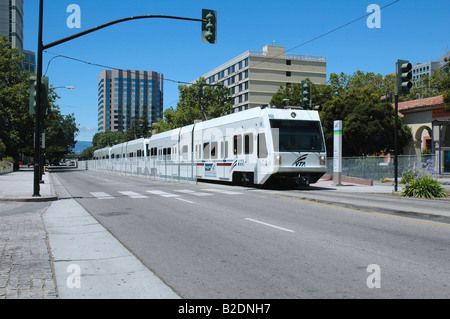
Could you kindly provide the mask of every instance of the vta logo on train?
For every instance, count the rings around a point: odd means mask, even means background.
[[[235,160],[232,164],[230,170],[231,171],[237,166],[244,166],[244,160]]]
[[[304,167],[306,166],[306,162],[305,161],[308,155],[309,154],[306,154],[302,155],[298,158],[296,160],[292,165],[298,167]]]

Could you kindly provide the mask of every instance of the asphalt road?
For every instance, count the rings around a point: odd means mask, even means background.
[[[402,218],[304,200],[297,196],[299,189],[280,192],[268,190],[202,183],[196,185],[165,183],[130,177],[75,170],[55,174],[70,196],[74,198],[160,278],[184,298],[450,298],[450,228],[448,224]]]

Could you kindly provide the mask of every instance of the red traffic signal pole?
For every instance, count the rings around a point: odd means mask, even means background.
[[[39,16],[38,39],[37,71],[37,82],[40,89],[42,74],[42,55],[44,50],[77,38],[82,36],[102,29],[115,24],[132,20],[152,18],[160,18],[182,20],[201,22],[206,21],[203,19],[187,18],[183,17],[160,15],[142,15],[119,19],[87,30],[59,40],[53,42],[48,44],[44,45],[42,41],[43,25],[43,0],[39,0]],[[41,153],[40,144],[41,122],[41,101],[40,96],[42,91],[38,89],[36,97],[37,99],[36,104],[35,127],[34,154],[35,154],[34,167],[34,183],[33,196],[40,196],[40,161]]]

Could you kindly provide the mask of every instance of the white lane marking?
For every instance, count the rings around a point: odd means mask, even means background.
[[[97,198],[100,199],[113,199],[115,198],[106,193],[102,192],[90,192],[90,194],[91,194]]]
[[[249,218],[245,218],[246,220],[261,224],[278,229],[289,232],[295,232],[295,231],[285,228],[281,227],[271,224],[260,221],[253,219]]]
[[[191,204],[195,204],[195,202],[190,201],[179,197],[175,199],[186,202]]]
[[[148,196],[142,195],[132,191],[120,191],[118,192],[124,195],[128,196],[132,198],[148,198]]]
[[[213,194],[201,192],[197,192],[192,190],[185,189],[183,190],[174,190],[181,193],[182,193],[198,196],[209,196],[213,195]]]
[[[237,195],[242,194],[244,193],[233,191],[229,191],[217,189],[202,189],[202,191],[208,191],[215,192],[223,194],[232,195]]]
[[[181,195],[173,194],[172,194],[165,192],[157,190],[153,191],[147,191],[147,192],[152,194],[161,196],[166,197],[178,197]]]

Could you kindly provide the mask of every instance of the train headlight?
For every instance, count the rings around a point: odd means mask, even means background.
[[[277,155],[275,158],[275,164],[277,165],[281,165],[281,155]]]
[[[320,159],[320,165],[325,165],[325,160],[326,160],[325,156],[321,156]]]

